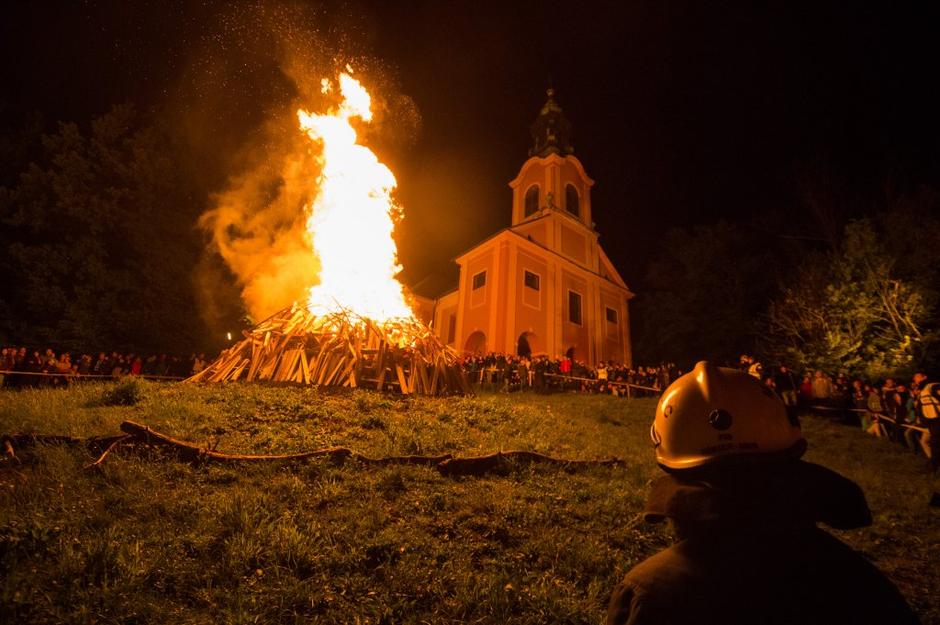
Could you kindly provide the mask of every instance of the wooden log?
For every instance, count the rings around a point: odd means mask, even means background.
[[[100,466],[113,449],[115,449],[118,445],[131,439],[133,435],[127,434],[114,440],[106,447],[97,460],[85,466],[84,469],[89,469],[96,466]]]
[[[433,365],[433,373],[431,377],[431,381],[428,394],[434,396],[438,394],[438,385],[441,375],[440,366],[438,362]]]
[[[412,363],[406,376],[409,392],[414,393],[420,393],[422,392],[419,375],[418,374],[418,367],[413,363]]]
[[[386,373],[384,341],[380,346],[377,358],[376,370],[378,374],[378,378],[375,389],[382,392],[385,381]]]
[[[419,365],[419,371],[422,382],[423,390],[424,394],[433,394],[433,391],[431,387],[430,377],[428,371],[429,364],[422,359],[415,357],[414,362]]]
[[[456,352],[446,346],[426,327],[412,320],[394,320],[378,323],[347,310],[341,310],[317,316],[309,313],[304,305],[296,305],[273,315],[246,334],[245,339],[224,352],[212,364],[188,381],[222,382],[243,379],[251,381],[264,380],[356,387],[366,383],[368,387],[383,390],[390,386],[404,393],[434,395],[472,392],[457,364]],[[396,346],[407,340],[408,349],[402,350]]]
[[[445,454],[438,456],[393,456],[378,458],[373,458],[353,452],[353,458],[365,464],[383,466],[393,464],[419,465],[428,466],[437,466],[441,463],[454,457],[450,454]]]
[[[396,361],[395,366],[401,393],[406,394],[410,394],[410,390],[401,364]]]
[[[340,460],[344,459],[353,453],[348,449],[341,447],[333,447],[291,454],[262,455],[246,454],[229,454],[202,447],[183,441],[178,440],[155,431],[146,426],[129,421],[125,421],[120,426],[122,431],[133,436],[137,440],[148,444],[168,447],[176,451],[181,458],[190,461],[209,461],[239,463],[244,462],[277,461],[293,461],[326,456]]]
[[[305,352],[301,352],[301,361],[303,376],[303,382],[306,384],[310,384],[310,371],[309,364]]]
[[[329,385],[333,384],[338,377],[339,372],[345,363],[345,359],[342,355],[338,355],[335,360],[336,360],[335,364],[329,373],[324,384]]]
[[[479,475],[507,468],[507,461],[559,465],[571,468],[580,468],[600,466],[626,466],[626,462],[618,458],[612,458],[605,460],[568,460],[555,458],[541,453],[520,450],[514,451],[499,452],[485,456],[462,458],[453,458],[442,462],[436,466],[441,474],[450,476],[463,475]]]
[[[15,450],[23,449],[38,445],[54,445],[83,446],[93,453],[99,453],[108,447],[116,440],[122,438],[123,434],[114,436],[82,438],[58,435],[26,434],[3,435],[2,441],[5,454],[11,458],[15,458]]]

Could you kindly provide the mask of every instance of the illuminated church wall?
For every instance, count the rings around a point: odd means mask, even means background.
[[[593,184],[569,144],[570,126],[550,95],[532,129],[534,145],[518,176],[510,184],[512,191],[512,224],[459,256],[460,276],[457,290],[439,299],[435,304],[434,328],[440,338],[463,353],[503,352],[516,354],[526,344],[533,355],[544,354],[557,358],[572,350],[576,359],[594,364],[602,360],[631,364],[628,301],[633,295],[602,251],[593,222],[590,189]]]

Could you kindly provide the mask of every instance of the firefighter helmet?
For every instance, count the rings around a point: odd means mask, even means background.
[[[738,370],[718,367],[702,360],[690,373],[679,377],[664,393],[659,401],[651,431],[657,462],[665,468],[674,470],[691,469],[726,461],[748,459],[771,459],[783,456],[798,457],[806,450],[806,442],[795,419],[790,418],[784,405],[774,391],[746,373]]]

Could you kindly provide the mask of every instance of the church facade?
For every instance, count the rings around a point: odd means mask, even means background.
[[[570,141],[571,127],[554,98],[552,89],[531,130],[534,144],[517,177],[508,184],[512,190],[512,224],[456,257],[460,272],[457,288],[430,303],[432,326],[440,339],[461,353],[478,354],[497,352],[555,357],[566,355],[593,365],[605,360],[632,365],[629,302],[633,295],[603,250],[592,217],[591,187],[594,183],[574,154]]]

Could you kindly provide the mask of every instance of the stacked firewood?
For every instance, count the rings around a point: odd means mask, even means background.
[[[458,362],[457,354],[438,339],[428,327],[414,319],[398,319],[380,323],[344,309],[317,315],[302,305],[295,304],[270,317],[245,334],[244,339],[225,351],[202,371],[189,378],[190,382],[259,381],[290,382],[310,385],[387,390],[408,394],[431,395],[472,394],[471,388]]]

